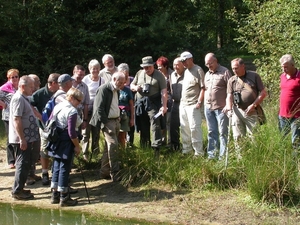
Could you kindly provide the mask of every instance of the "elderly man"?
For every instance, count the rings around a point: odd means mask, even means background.
[[[293,56],[289,54],[285,54],[279,59],[283,72],[280,77],[280,98],[279,121],[279,127],[281,132],[286,136],[291,130],[292,136],[292,145],[295,150],[299,150],[300,136],[299,129],[300,131],[300,125],[299,121],[300,113],[300,74],[299,70],[295,66],[295,62]]]
[[[240,158],[240,147],[238,143],[239,139],[247,134],[247,133],[252,134],[254,128],[259,122],[256,107],[261,104],[264,99],[267,95],[267,93],[260,76],[255,72],[246,70],[244,62],[241,58],[236,58],[231,61],[231,65],[234,75],[228,80],[227,89],[226,105],[222,112],[226,113],[229,111],[233,110],[232,121],[232,126],[233,136],[236,143],[237,157]]]
[[[34,92],[30,100],[31,105],[37,108],[38,112],[41,114],[46,104],[53,95],[59,88],[58,82],[58,78],[61,74],[53,73],[48,76],[47,84],[45,86]],[[44,144],[42,140],[41,142],[40,153],[41,157],[42,173],[42,184],[45,185],[49,185],[50,183],[48,170],[49,164],[49,156],[43,153],[45,142]],[[38,180],[40,178],[36,177],[30,177],[30,181],[29,179],[28,182],[34,183],[34,180]],[[41,133],[43,127],[41,124],[40,127],[40,131]]]
[[[16,164],[15,179],[14,184],[12,190],[12,197],[19,200],[26,200],[33,199],[34,197],[30,190],[24,190],[24,186],[27,179],[28,174],[30,167],[30,162],[31,152],[33,148],[39,148],[39,132],[34,113],[32,108],[27,97],[31,95],[34,88],[34,80],[28,76],[24,76],[20,78],[18,90],[12,98],[10,106],[10,113],[9,134],[9,143],[11,143],[16,153]]]
[[[100,71],[99,75],[104,79],[105,83],[107,83],[111,81],[112,75],[113,74],[118,71],[117,67],[115,66],[115,62],[113,56],[109,54],[105,54],[102,58],[102,62],[104,66],[104,68]]]
[[[200,66],[194,64],[193,59],[193,55],[189,52],[183,52],[180,57],[183,64],[186,69],[184,73],[184,78],[182,86],[182,95],[180,107],[180,115],[181,133],[183,148],[181,153],[186,154],[194,150],[194,157],[204,156],[203,145],[202,129],[201,127],[202,117],[200,108],[204,97],[204,72]]]
[[[170,80],[170,86],[173,103],[171,110],[170,121],[172,121],[170,124],[171,149],[173,151],[179,151],[180,149],[180,128],[179,130],[180,124],[179,109],[181,98],[182,89],[182,85],[184,77],[184,69],[185,71],[183,64],[180,60],[180,57],[179,57],[175,59],[173,63],[173,67],[175,71],[171,73]]]
[[[167,87],[166,82],[164,77],[158,70],[154,69],[154,64],[153,60],[151,56],[147,56],[142,59],[142,64],[139,65],[144,69],[137,72],[134,79],[131,84],[130,87],[132,91],[136,92],[135,112],[136,118],[136,124],[140,133],[140,143],[142,147],[150,147],[150,126],[151,124],[152,138],[151,145],[155,152],[156,156],[159,156],[159,149],[161,145],[162,138],[161,127],[161,118],[158,116],[154,116],[159,112],[161,112],[163,116],[167,111]]]
[[[83,66],[79,65],[75,65],[74,69],[73,70],[73,76],[72,78],[74,79],[73,83],[73,87],[81,91],[84,95],[84,97],[82,101],[77,108],[78,112],[78,114],[83,120],[80,131],[81,133],[81,129],[85,129],[87,125],[88,121],[88,106],[90,101],[89,92],[88,86],[83,82],[82,81],[85,75],[85,70]]]
[[[118,134],[120,129],[120,111],[118,106],[119,100],[119,90],[123,88],[126,82],[125,75],[121,72],[117,72],[113,74],[111,81],[99,87],[94,100],[93,110],[93,114],[91,119],[90,124],[95,127],[100,127],[105,137],[106,145],[101,161],[100,179],[105,179],[110,178],[114,181],[119,181],[120,179],[119,172],[120,168],[119,161],[118,138]]]
[[[218,158],[220,161],[223,157],[226,149],[228,136],[228,129],[229,119],[226,114],[222,111],[226,104],[226,99],[227,83],[231,75],[230,71],[226,68],[220,65],[216,57],[213,53],[208,53],[205,57],[205,64],[209,70],[205,75],[204,83],[205,87],[204,107],[204,111],[208,130],[208,144],[207,151],[209,159],[214,159],[218,154]],[[219,148],[219,153],[217,152]]]

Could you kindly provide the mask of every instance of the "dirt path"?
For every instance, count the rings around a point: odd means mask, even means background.
[[[167,188],[125,188],[119,183],[114,183],[110,181],[98,179],[96,171],[84,171],[91,204],[88,203],[80,172],[72,172],[71,176],[72,186],[79,191],[72,197],[79,198],[79,204],[74,207],[63,209],[88,212],[95,216],[100,215],[115,217],[140,219],[150,221],[154,223],[159,222],[165,222],[173,224],[230,224],[234,225],[247,224],[300,224],[300,216],[295,213],[293,214],[286,212],[277,211],[266,213],[258,207],[255,209],[249,209],[243,202],[248,196],[237,191],[219,192],[215,193],[209,192],[198,193],[192,192],[180,192],[172,191]],[[43,186],[40,181],[33,185],[25,188],[31,189],[35,196],[35,200],[25,201],[12,200],[10,193],[14,178],[14,170],[8,169],[5,162],[6,154],[4,150],[0,150],[0,202],[10,202],[13,204],[24,204],[34,206],[41,208],[58,208],[59,206],[50,204],[50,188]],[[37,174],[41,175],[41,167],[37,165]]]

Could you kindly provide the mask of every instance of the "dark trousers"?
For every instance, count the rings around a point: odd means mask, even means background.
[[[172,107],[170,119],[170,129],[171,143],[172,149],[177,150],[179,149],[180,145],[180,132],[179,127],[180,129],[180,123],[179,110],[180,102],[174,102]]]
[[[128,141],[130,145],[133,145],[134,141],[135,126],[131,126],[133,127],[130,127],[130,131],[127,132],[127,143]]]
[[[35,142],[30,142],[32,143],[27,143],[27,149],[25,150],[21,150],[19,144],[12,144],[12,148],[13,146],[15,153],[16,151],[16,158],[15,167],[16,165],[15,174],[15,179],[13,189],[13,193],[23,190],[25,183],[26,182],[30,167],[30,163],[31,163],[30,159],[33,147],[35,144]]]
[[[11,164],[15,164],[16,157],[16,153],[15,150],[11,144],[9,144],[8,136],[9,130],[9,121],[3,121],[4,123],[5,128],[5,132],[7,136],[7,145],[6,149],[7,153],[7,161],[8,165]]]
[[[142,115],[138,116],[138,118],[140,126],[140,143],[141,147],[150,147],[157,148],[161,146],[162,133],[161,132],[161,118],[159,117],[155,119],[153,119],[153,117],[158,111],[159,110],[152,105],[153,110],[147,111],[149,112],[144,111]],[[152,133],[152,138],[150,142],[150,139],[150,133]]]

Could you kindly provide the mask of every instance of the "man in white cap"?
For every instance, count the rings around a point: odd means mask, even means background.
[[[151,146],[155,151],[156,156],[159,156],[159,149],[161,145],[162,138],[161,127],[161,117],[153,117],[159,112],[161,112],[163,116],[167,111],[167,87],[165,79],[163,75],[158,70],[154,69],[154,62],[151,56],[147,56],[142,59],[142,64],[139,65],[144,69],[137,72],[134,79],[131,84],[130,87],[133,92],[136,92],[136,101],[135,106],[136,122],[137,128],[140,132],[140,143],[142,147],[149,147]],[[152,139],[150,143],[150,126],[152,133]]]
[[[193,61],[193,57],[191,53],[186,51],[181,54],[180,59],[186,69],[184,73],[184,79],[182,85],[182,94],[180,108],[180,122],[181,126],[182,148],[182,153],[186,154],[194,150],[194,156],[204,156],[203,145],[203,141],[201,125],[202,117],[200,108],[204,97],[204,72],[200,66],[196,65]]]

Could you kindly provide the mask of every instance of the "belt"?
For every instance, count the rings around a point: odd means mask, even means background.
[[[119,120],[120,117],[116,117],[118,118],[108,118],[108,120]]]

